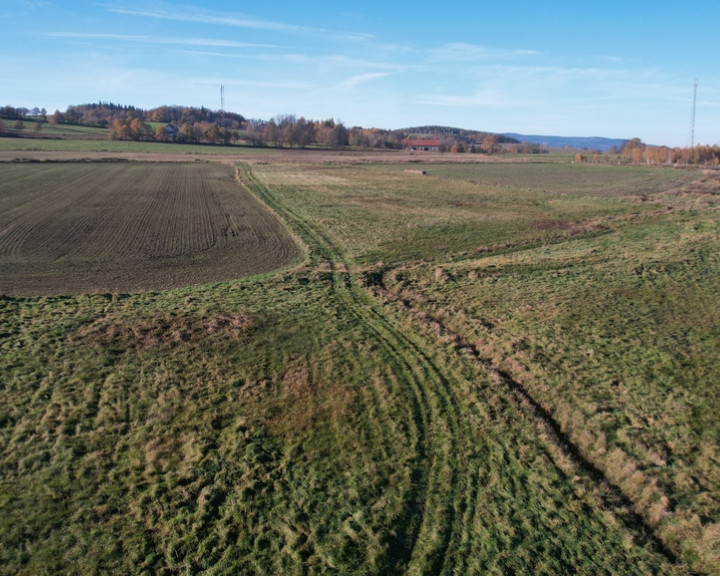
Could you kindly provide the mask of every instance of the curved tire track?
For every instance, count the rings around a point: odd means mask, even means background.
[[[388,552],[383,564],[383,572],[394,573],[405,571],[410,574],[442,574],[449,557],[447,550],[459,536],[457,525],[463,515],[455,512],[452,503],[467,500],[461,496],[469,488],[468,481],[450,461],[451,455],[459,453],[465,436],[458,432],[461,422],[452,387],[442,372],[417,344],[391,323],[377,304],[348,270],[351,266],[340,248],[323,231],[276,198],[252,172],[248,166],[240,166],[238,178],[264,202],[295,229],[310,248],[310,261],[317,266],[329,265],[334,295],[340,303],[363,324],[371,338],[380,345],[391,360],[393,373],[407,384],[407,400],[411,403],[414,423],[418,432],[417,457],[411,474],[412,482],[406,497],[406,512],[397,524],[398,530],[388,543]]]

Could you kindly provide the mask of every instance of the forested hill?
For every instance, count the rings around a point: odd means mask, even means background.
[[[164,105],[148,110],[144,110],[131,106],[126,106],[109,103],[99,102],[99,103],[75,105],[69,107],[64,114],[64,121],[70,123],[77,122],[89,125],[108,126],[114,120],[128,116],[139,117],[148,122],[177,123],[217,122],[221,120],[234,122],[239,126],[245,120],[242,115],[230,112],[210,110],[204,107],[198,108],[186,106],[170,106]]]
[[[451,136],[465,139],[481,141],[485,136],[495,136],[497,143],[501,144],[506,143],[519,143],[520,141],[506,134],[499,134],[490,132],[435,125],[420,126],[401,129],[402,132],[416,136],[437,137],[442,137]]]

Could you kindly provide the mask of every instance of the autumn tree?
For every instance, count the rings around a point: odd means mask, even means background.
[[[147,124],[140,118],[136,117],[130,121],[130,132],[132,140],[150,140],[152,136],[152,132],[151,127]]]
[[[349,146],[366,148],[370,146],[370,141],[364,129],[358,127],[354,127],[349,131],[348,138]]]
[[[129,124],[119,119],[115,119],[112,123],[110,128],[111,138],[115,140],[127,140],[131,139],[131,133],[130,129]]]
[[[653,164],[658,164],[669,163],[671,155],[671,151],[668,147],[664,146],[648,146],[645,150],[645,154],[646,162]]]
[[[161,142],[166,142],[171,141],[171,137],[166,125],[159,125],[155,131],[154,136],[154,140]]]
[[[56,109],[54,113],[50,116],[48,117],[48,121],[51,125],[55,125],[60,124],[65,122],[65,117],[63,113]]]
[[[194,124],[189,122],[184,122],[180,127],[179,132],[178,130],[177,140],[182,143],[195,143],[199,142],[200,138],[197,130]]]
[[[256,147],[263,146],[264,142],[264,126],[260,122],[250,121],[246,124],[245,133],[246,138],[250,143],[251,145]]]
[[[208,142],[213,143],[220,143],[222,137],[221,130],[220,126],[215,122],[211,122],[213,123],[208,124],[205,130],[205,137]]]
[[[488,134],[483,139],[483,143],[481,147],[484,152],[488,154],[492,154],[498,152],[500,148],[498,141],[497,136],[492,134]]]
[[[281,141],[280,134],[280,129],[274,118],[268,121],[263,128],[262,136],[263,140],[267,143],[272,143],[273,146],[277,147]]]

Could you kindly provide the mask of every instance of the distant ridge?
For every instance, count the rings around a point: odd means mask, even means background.
[[[622,149],[628,139],[621,139],[598,137],[571,137],[540,135],[526,135],[514,133],[503,133],[504,136],[523,142],[538,144],[551,148],[561,148],[568,147],[576,149],[583,149],[598,150],[604,153],[612,147]]]
[[[512,136],[505,134],[446,126],[434,125],[426,125],[424,126],[419,126],[404,128],[400,130],[401,132],[418,136],[448,136],[473,139],[482,138],[486,136],[497,136],[497,143],[516,143],[520,140],[515,140]]]

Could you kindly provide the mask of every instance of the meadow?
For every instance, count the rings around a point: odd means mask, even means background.
[[[0,570],[4,573],[265,574],[716,574],[720,558],[717,398],[719,224],[714,176],[685,170],[561,164],[457,164],[437,159],[424,165],[427,175],[404,172],[418,164],[314,160],[238,163],[237,195],[251,194],[283,222],[305,256],[290,269],[172,289],[5,296],[0,301],[0,525]],[[37,179],[38,165],[3,164],[0,174],[20,170]]]

